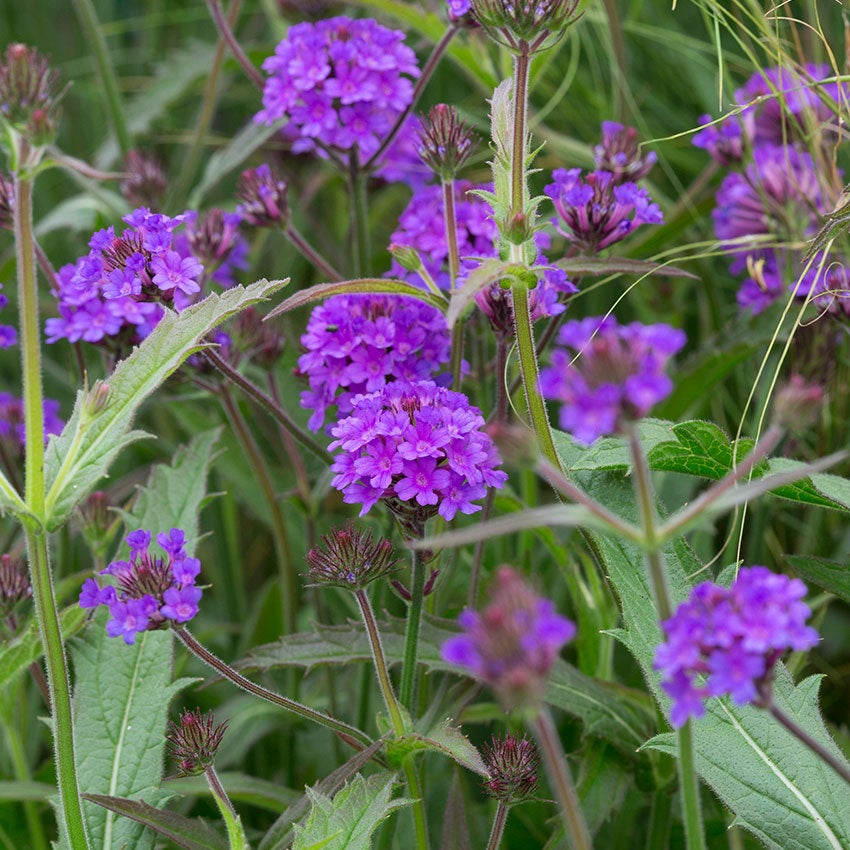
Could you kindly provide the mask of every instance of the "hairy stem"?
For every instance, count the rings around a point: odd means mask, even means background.
[[[541,705],[535,718],[531,723],[532,729],[536,737],[550,784],[555,794],[565,829],[573,850],[592,850],[592,841],[580,807],[578,796],[554,722],[546,705]]]
[[[61,809],[71,850],[86,850],[89,846],[81,807],[80,792],[76,770],[69,673],[63,642],[48,553],[47,540],[41,525],[45,520],[44,425],[38,299],[32,215],[32,180],[16,171],[14,178],[14,206],[13,211],[16,251],[26,444],[25,499],[27,508],[34,519],[28,519],[24,522],[33,599],[44,651],[52,714],[56,763]],[[30,152],[25,142],[21,142],[20,163],[24,168],[29,164]]]
[[[357,750],[361,750],[373,743],[366,733],[357,728],[281,695],[251,681],[239,673],[200,644],[186,628],[182,626],[174,629],[175,634],[193,655],[233,684],[249,693],[299,716],[331,730],[342,740]]]
[[[367,172],[359,166],[356,150],[351,153],[349,160],[348,185],[352,230],[352,249],[354,272],[356,277],[369,276],[371,268],[371,243],[369,226],[367,184],[368,176]]]
[[[654,599],[660,620],[667,620],[673,614],[673,606],[659,543],[658,527],[655,505],[655,494],[648,465],[636,427],[632,424],[626,429],[633,470],[634,489],[643,531],[647,566]],[[695,769],[693,735],[690,721],[677,730],[678,758],[677,762],[687,850],[705,850],[704,830],[699,795],[699,783]]]
[[[240,817],[233,806],[213,766],[209,765],[204,772],[213,797],[226,824],[228,835],[229,850],[247,850],[248,843],[243,830]]]
[[[508,815],[509,807],[504,801],[500,800],[498,803],[486,850],[498,850],[502,839]]]
[[[307,260],[324,274],[328,281],[337,282],[344,280],[340,272],[309,243],[290,222],[283,231],[285,237],[302,255]]]
[[[242,49],[233,32],[232,27],[224,15],[218,0],[206,0],[210,12],[219,34],[227,44],[238,63],[252,83],[260,89],[264,89],[265,81],[259,70],[255,67]]]
[[[425,574],[425,567],[423,553],[419,551],[412,551],[411,600],[409,604],[401,682],[400,687],[400,698],[403,705],[411,710],[415,699],[418,645],[420,626],[424,596]]]

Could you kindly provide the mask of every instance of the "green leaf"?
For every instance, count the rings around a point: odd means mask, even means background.
[[[805,582],[812,583],[845,601],[850,603],[850,563],[841,563],[822,558],[811,556],[791,556],[787,555],[783,558]]]
[[[10,641],[3,643],[0,647],[0,688],[6,688],[33,663],[42,657],[43,651],[37,623],[33,617],[26,627]],[[86,612],[75,603],[62,611],[60,617],[63,639],[67,641],[81,630],[86,621]]]
[[[46,801],[56,793],[56,785],[32,781],[1,781],[0,786],[0,801]]]
[[[569,274],[576,276],[605,276],[615,274],[633,274],[645,276],[652,274],[674,277],[684,277],[694,279],[699,279],[697,275],[667,264],[654,261],[623,258],[578,257],[559,260],[554,264]]]
[[[85,799],[153,830],[184,850],[228,850],[228,841],[202,820],[189,818],[173,812],[156,808],[144,802],[106,795],[84,794]],[[135,849],[137,845],[128,845]],[[116,844],[103,846],[120,846]]]
[[[452,725],[450,718],[446,718],[424,734],[414,733],[399,740],[387,742],[387,751],[391,766],[401,762],[393,761],[393,757],[400,759],[413,752],[427,750],[439,752],[451,758],[462,766],[488,779],[490,775],[478,751],[458,727]]]
[[[109,391],[105,403],[95,410],[83,391],[79,391],[73,414],[60,436],[51,438],[46,450],[45,473],[47,492],[45,525],[51,531],[61,527],[75,507],[107,472],[112,461],[122,448],[145,434],[130,430],[136,409],[198,346],[198,340],[230,316],[272,294],[283,286],[286,282],[262,280],[246,288],[237,286],[219,295],[215,294],[179,313],[168,311],[154,330],[125,360],[121,361],[105,383]]]
[[[281,850],[291,846],[293,834],[292,825],[299,819],[305,816],[311,804],[311,798],[306,794],[288,808],[275,822],[260,842],[259,850]],[[314,789],[328,795],[333,795],[343,788],[346,782],[376,755],[384,745],[384,741],[379,739],[363,750],[356,753],[344,764],[333,771],[315,785]]]
[[[737,707],[715,698],[707,702],[707,716],[693,723],[698,772],[744,825],[772,847],[793,850],[836,850],[850,845],[850,813],[839,782],[829,768],[804,745],[784,732],[768,714],[751,707]],[[659,674],[653,669],[654,654],[662,636],[642,553],[629,543],[593,534],[610,581],[620,599],[625,627],[616,634],[637,659],[656,698],[666,713],[670,702],[661,690]],[[836,751],[817,711],[817,684],[808,679],[796,688],[780,668],[775,690],[777,702],[823,743]],[[663,552],[673,605],[685,599],[693,583],[705,577],[701,565],[684,542],[678,539]],[[636,514],[632,490],[628,483],[608,473],[595,473],[582,478],[586,490],[624,518],[635,520]],[[652,746],[668,745],[670,739],[655,737]]]
[[[434,307],[442,312],[446,306],[444,302],[422,289],[405,282],[392,279],[378,278],[376,279],[358,279],[340,282],[324,283],[296,292],[271,311],[266,318],[270,319],[297,308],[320,301],[337,294],[370,293],[380,293],[410,296]]]
[[[741,440],[736,443],[731,442],[720,428],[712,422],[690,421],[671,427],[676,440],[655,445],[647,454],[651,468],[659,470],[673,471],[714,480],[719,480],[730,471],[735,463],[739,464],[753,448],[753,441],[748,439]]]
[[[474,301],[476,294],[483,289],[507,277],[511,269],[515,268],[515,264],[504,262],[498,259],[487,259],[475,268],[465,279],[462,286],[452,292],[448,309],[446,313],[447,328],[452,329],[455,324]]]
[[[104,627],[108,615],[104,610],[95,620],[83,639],[72,647],[75,673],[74,716],[80,786],[90,793],[125,798],[144,797],[156,806],[168,795],[160,788],[168,706],[171,697],[191,680],[172,682],[172,634],[168,631],[153,631],[137,634],[134,645],[128,646],[121,639],[108,637]],[[175,527],[185,530],[189,553],[198,535],[198,513],[205,497],[207,472],[218,430],[198,435],[187,448],[176,453],[172,466],[159,465],[152,470],[147,486],[141,491],[133,513],[125,516],[128,529],[145,528],[157,533]],[[83,812],[94,847],[131,847],[135,850],[147,850],[153,846],[153,836],[136,821],[115,818],[114,811],[88,804]]]
[[[546,701],[582,721],[588,734],[610,740],[622,753],[632,755],[654,728],[654,712],[649,697],[637,691],[590,677],[559,658],[554,667],[545,694]],[[324,664],[346,665],[355,662],[371,662],[371,650],[364,631],[358,623],[344,626],[320,627],[319,631],[286,636],[274,643],[255,648],[245,659],[236,665],[238,669],[265,670],[283,666],[298,666],[308,670]],[[458,633],[454,624],[426,617],[421,626],[418,662],[430,670],[466,674],[465,670],[443,660],[439,649],[447,639]],[[404,656],[405,620],[392,618],[379,623],[384,651],[389,664],[401,663]]]
[[[407,799],[391,799],[396,777],[393,773],[381,772],[365,779],[359,775],[353,779],[331,799],[318,791],[307,789],[312,805],[311,810],[304,822],[295,826],[296,837],[292,850],[369,850],[373,831],[396,810],[409,804]]]

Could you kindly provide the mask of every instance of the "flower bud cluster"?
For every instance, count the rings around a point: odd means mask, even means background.
[[[112,562],[98,574],[111,576],[116,583],[101,587],[96,579],[90,578],[84,582],[79,599],[80,606],[89,610],[105,604],[111,616],[106,627],[111,637],[122,636],[126,644],[133,644],[137,633],[166,627],[171,623],[182,624],[192,619],[198,612],[198,604],[203,590],[195,585],[201,566],[199,560],[189,556],[185,549],[185,534],[182,530],[174,528],[167,533],[159,533],[156,539],[166,557],[159,557],[150,552],[151,532],[143,530],[133,532],[125,539],[130,548],[130,559]]]

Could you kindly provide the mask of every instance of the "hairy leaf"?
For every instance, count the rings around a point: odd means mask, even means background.
[[[50,438],[45,455],[45,474],[47,491],[45,524],[48,530],[56,530],[65,522],[73,509],[107,472],[111,463],[122,448],[145,435],[141,432],[130,430],[135,413],[141,404],[198,346],[198,341],[221,322],[243,309],[262,300],[281,288],[286,282],[262,280],[246,288],[237,286],[219,295],[215,294],[179,313],[168,311],[154,330],[114,371],[104,384],[108,389],[105,401],[94,406],[84,391],[79,391],[72,416],[60,436]]]
[[[802,579],[809,583],[816,585],[846,602],[850,602],[850,563],[842,563],[811,556],[794,556],[786,555],[784,559]]]
[[[371,846],[371,836],[375,829],[396,810],[409,804],[409,800],[401,798],[392,799],[393,787],[397,780],[395,774],[382,772],[364,779],[361,775],[356,776],[332,798],[312,789],[306,789],[312,804],[310,812],[303,822],[295,826],[296,838],[292,850],[368,850]]]

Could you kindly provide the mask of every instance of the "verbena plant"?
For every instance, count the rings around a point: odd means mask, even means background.
[[[482,848],[850,848],[843,634],[847,624],[846,332],[850,298],[844,171],[850,94],[838,8],[806,4],[637,3],[365,0],[348,8],[301,2],[122,4],[76,2],[0,9],[7,41],[0,63],[2,281],[7,307],[0,403],[0,501],[5,529],[0,571],[0,724],[0,846],[7,848]]]

